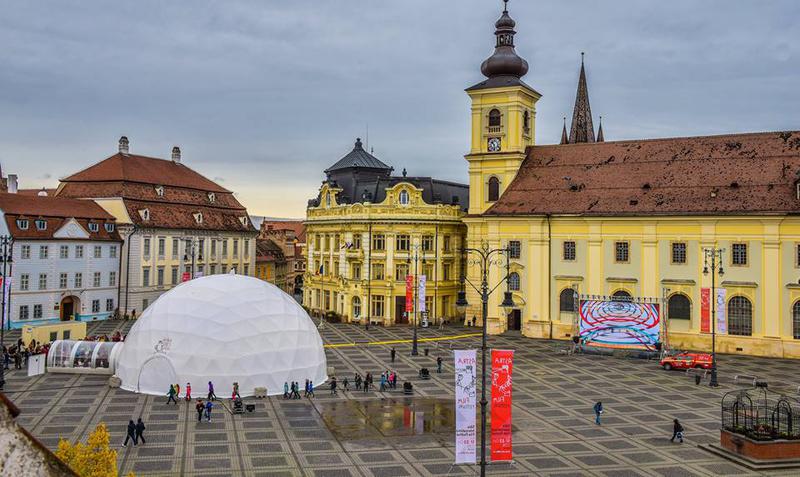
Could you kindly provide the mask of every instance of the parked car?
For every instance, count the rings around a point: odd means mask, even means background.
[[[660,361],[660,365],[666,370],[677,369],[685,369],[694,368],[711,369],[712,363],[711,355],[706,353],[698,353],[682,352],[674,355],[665,357]]]

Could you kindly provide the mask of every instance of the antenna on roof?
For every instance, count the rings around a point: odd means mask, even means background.
[[[369,150],[369,126],[367,121],[366,126],[366,137],[365,135],[366,141],[366,149]]]

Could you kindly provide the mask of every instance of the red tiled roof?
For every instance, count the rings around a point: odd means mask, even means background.
[[[57,190],[58,189],[52,188],[41,188],[39,189],[18,189],[18,194],[22,195],[31,196],[37,196],[43,189],[47,194],[47,196],[54,196]]]
[[[88,234],[91,240],[103,240],[120,241],[116,226],[110,234],[105,228],[105,223],[114,223],[114,217],[108,213],[93,201],[64,198],[31,196],[6,193],[0,193],[0,208],[3,212],[10,234],[16,239],[48,239],[53,238],[53,234],[71,219],[75,219]],[[27,219],[28,223],[27,229],[21,229],[16,219],[20,218]],[[35,225],[35,220],[45,220],[46,225],[44,230],[39,230]],[[89,222],[98,223],[98,232],[92,232],[89,228]]]
[[[795,213],[800,212],[795,183],[800,177],[800,131],[790,131],[712,136],[538,146],[531,147],[515,178],[497,202],[484,213],[491,216],[565,214],[604,216],[631,215],[770,214]]]
[[[256,232],[250,221],[245,209],[232,209],[207,206],[200,206],[188,204],[151,202],[147,201],[124,200],[129,215],[134,223],[141,226],[174,229],[190,229],[231,231]],[[149,210],[149,220],[145,221],[139,211],[145,209]],[[198,224],[193,214],[202,212],[202,223]],[[247,217],[246,225],[241,222],[240,217]]]
[[[301,220],[264,220],[261,226],[261,230],[267,232],[270,227],[273,231],[286,230],[290,230],[294,232],[295,236],[300,243],[305,242],[305,223]]]
[[[122,181],[187,188],[213,192],[231,192],[222,187],[183,164],[168,160],[124,153],[118,153],[62,180],[62,182],[117,182]]]

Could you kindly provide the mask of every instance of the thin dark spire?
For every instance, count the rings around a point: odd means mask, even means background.
[[[504,4],[504,9],[503,13],[508,13],[507,6],[509,0],[503,0]]]
[[[596,142],[604,142],[604,138],[602,124],[602,116],[599,116],[599,126],[597,135]]]
[[[566,116],[564,116],[563,119],[563,124],[562,131],[561,140],[560,144],[568,144],[569,142],[566,127]]]
[[[569,138],[569,143],[595,142],[595,138],[589,101],[587,84],[584,63],[584,54],[582,51],[581,56],[581,66],[578,85]]]

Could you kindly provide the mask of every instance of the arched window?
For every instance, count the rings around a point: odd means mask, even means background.
[[[567,288],[562,290],[559,297],[559,310],[562,312],[575,312],[575,296],[574,298],[575,291],[571,288]]]
[[[520,289],[520,277],[517,272],[513,272],[509,274],[508,279],[509,289],[513,291],[519,291]]]
[[[499,198],[499,179],[496,177],[491,177],[488,181],[488,201],[497,201]]]
[[[728,331],[729,335],[752,336],[752,304],[748,298],[741,296],[733,296],[728,303]]]
[[[678,319],[687,320],[691,319],[691,303],[689,299],[686,295],[680,293],[676,293],[669,298],[668,303],[668,319]]]
[[[407,205],[409,202],[409,194],[406,190],[402,190],[399,194],[399,203],[402,205]]]
[[[800,300],[798,300],[793,306],[792,310],[793,334],[794,339],[800,339]]]
[[[353,318],[359,318],[361,315],[361,302],[360,297],[353,297],[352,302],[352,312]]]
[[[624,290],[617,290],[612,296],[612,301],[632,301],[632,298],[631,294]]]
[[[492,109],[489,113],[489,126],[492,127],[497,127],[501,126],[501,114],[499,110],[497,109]]]

